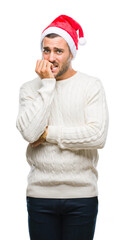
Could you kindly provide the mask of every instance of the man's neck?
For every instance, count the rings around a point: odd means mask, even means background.
[[[56,78],[56,81],[60,80],[64,80],[73,76],[76,72],[75,70],[71,68],[72,69],[68,69],[67,73],[66,71],[62,76]]]

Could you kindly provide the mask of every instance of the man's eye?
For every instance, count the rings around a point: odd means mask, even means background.
[[[57,50],[57,53],[60,54],[62,53],[62,50]]]
[[[45,53],[48,53],[50,51],[47,49],[43,49],[44,54]]]

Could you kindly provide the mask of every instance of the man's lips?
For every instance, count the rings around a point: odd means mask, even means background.
[[[53,64],[51,68],[52,72],[56,71],[58,67],[58,64]]]
[[[51,71],[54,72],[57,70],[57,67],[53,67]]]

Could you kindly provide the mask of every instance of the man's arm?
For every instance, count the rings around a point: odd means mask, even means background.
[[[52,143],[58,144],[58,146],[62,149],[69,149],[73,151],[85,149],[97,149],[102,148],[104,147],[107,135],[108,125],[108,112],[105,94],[103,87],[100,81],[96,80],[89,88],[87,93],[86,100],[86,105],[85,109],[83,109],[85,116],[85,122],[86,123],[81,126],[76,127],[54,126],[48,126],[48,133],[46,137],[46,141]]]
[[[50,70],[51,65],[48,61],[43,67],[43,70],[41,70],[41,63],[43,66],[43,61],[39,61],[37,64],[38,66],[36,70],[36,71],[40,77],[44,79],[41,79],[41,88],[39,89],[34,93],[35,90],[34,90],[30,87],[28,83],[24,83],[21,87],[20,89],[19,100],[19,110],[16,122],[16,126],[22,135],[24,139],[30,143],[37,141],[42,134],[43,134],[48,123],[49,114],[50,114],[51,105],[54,95],[55,90],[56,80],[53,76],[51,71]]]
[[[47,126],[44,132],[37,141],[36,141],[32,143],[31,144],[32,147],[36,147],[45,142],[46,140],[46,138],[48,131],[47,132],[48,127],[49,126]]]

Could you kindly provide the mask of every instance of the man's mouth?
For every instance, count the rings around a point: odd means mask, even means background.
[[[52,72],[56,71],[58,67],[58,64],[56,63],[54,63],[51,68]]]

